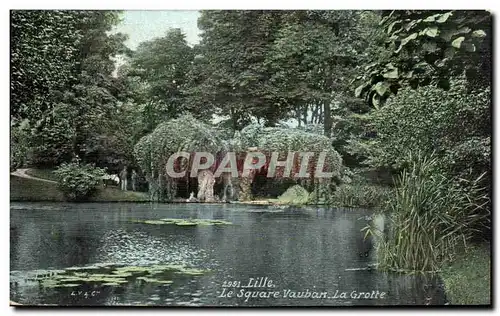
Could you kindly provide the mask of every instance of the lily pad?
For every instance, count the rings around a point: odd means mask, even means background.
[[[156,225],[168,224],[180,226],[203,226],[224,225],[232,225],[232,223],[227,221],[222,220],[204,219],[186,219],[164,218],[166,219],[154,220],[134,220],[134,222]]]
[[[214,224],[217,225],[231,225],[234,223],[222,220],[217,220],[219,221],[215,221]]]
[[[174,282],[170,278],[172,274],[190,276],[200,276],[210,271],[187,267],[177,264],[157,264],[148,266],[109,266],[96,271],[95,269],[86,269],[89,267],[71,267],[68,269],[59,271],[56,273],[49,272],[42,275],[45,277],[37,279],[44,288],[55,288],[76,287],[81,285],[90,283],[107,286],[116,286],[127,283],[134,278],[148,283],[157,284],[170,284]],[[211,224],[224,224],[223,221],[216,220],[212,220]]]
[[[166,222],[165,221],[157,220],[147,220],[143,222],[147,224],[152,224],[157,225],[166,224]]]
[[[61,284],[58,284],[52,287],[77,287],[81,285],[82,284],[70,283],[65,283]]]
[[[141,280],[150,283],[168,284],[172,284],[173,282],[174,281],[168,280],[161,280],[152,278],[144,277],[138,277],[137,280]]]
[[[44,287],[51,288],[56,287],[59,283],[60,285],[60,283],[54,280],[49,279],[47,280],[43,280],[41,284]]]
[[[129,277],[133,276],[133,274],[127,271],[122,271],[114,270],[116,271],[112,271],[111,273],[119,277]]]
[[[196,226],[199,224],[194,222],[189,222],[185,221],[187,222],[180,222],[174,223],[178,226]]]
[[[190,268],[185,268],[181,270],[176,272],[176,274],[181,274],[195,276],[204,275],[207,271],[198,269]]]

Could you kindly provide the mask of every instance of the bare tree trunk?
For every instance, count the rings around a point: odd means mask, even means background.
[[[307,125],[307,119],[308,109],[308,105],[305,105],[303,109],[303,119],[304,125]]]
[[[316,105],[315,104],[314,109],[312,113],[311,123],[313,124],[317,124],[318,120],[320,105]]]
[[[237,119],[235,111],[233,107],[231,105],[230,110],[230,116],[232,121],[233,129],[234,131],[238,130],[238,119]]]
[[[298,126],[301,127],[302,123],[301,118],[300,106],[297,106],[295,110],[296,112],[297,118],[296,118],[298,122]]]
[[[324,135],[329,138],[330,138],[331,134],[331,130],[333,126],[333,123],[331,115],[331,111],[330,102],[328,102],[328,101],[324,103]]]
[[[323,122],[322,117],[323,119],[323,108],[320,104],[319,106],[319,116],[318,114],[317,124],[319,124]]]

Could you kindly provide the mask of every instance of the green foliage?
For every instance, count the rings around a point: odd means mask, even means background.
[[[350,80],[353,78],[355,65],[365,58],[363,52],[371,35],[369,31],[375,24],[377,14],[372,12],[350,11],[203,11],[199,21],[199,26],[202,31],[202,40],[197,49],[198,53],[194,62],[192,82],[198,84],[188,90],[191,95],[199,94],[193,100],[201,105],[216,108],[218,113],[229,116],[234,130],[238,130],[251,122],[251,115],[267,126],[275,126],[280,120],[294,117],[298,119],[299,124],[308,122],[307,114],[310,109],[313,113],[311,121],[318,123],[325,123],[324,134],[329,137],[331,126],[331,104],[342,100],[347,94]]]
[[[21,123],[16,125],[16,121],[11,121],[10,161],[10,171],[13,171],[26,165],[30,149],[29,146],[30,131],[29,130],[29,124],[28,120],[23,120]]]
[[[252,124],[242,129],[241,134],[241,147],[244,152],[250,147],[254,147],[261,151],[266,152],[270,159],[269,154],[273,152],[280,152],[279,159],[281,160],[286,159],[289,152],[310,152],[315,154],[310,158],[307,172],[313,176],[316,171],[317,162],[321,153],[325,153],[323,172],[329,172],[333,173],[331,178],[320,181],[316,179],[315,183],[310,183],[312,188],[319,189],[319,187],[327,191],[321,193],[317,192],[317,197],[327,195],[335,184],[334,181],[340,182],[342,168],[342,159],[338,152],[331,146],[331,141],[325,136],[315,133],[307,132],[302,129],[296,128],[263,127],[257,124]],[[300,158],[296,158],[295,170],[298,172]]]
[[[348,184],[343,184],[337,187],[328,202],[334,206],[338,207],[361,208],[382,208],[384,207],[392,192],[390,188],[378,185],[359,183],[350,183]]]
[[[166,225],[189,226],[212,226],[216,225],[218,226],[231,225],[234,223],[222,220],[204,219],[186,219],[168,218],[165,219],[153,220],[131,220],[132,222],[137,223],[142,223],[152,225]]]
[[[288,188],[283,194],[278,197],[278,201],[281,203],[287,204],[300,205],[307,204],[309,200],[309,193],[306,189],[299,185],[295,185],[293,186]]]
[[[405,157],[400,154],[408,149],[419,150],[427,154],[434,153],[439,159],[442,169],[451,177],[459,176],[470,179],[476,178],[481,174],[490,170],[490,147],[491,127],[490,114],[491,96],[489,88],[474,92],[468,92],[463,81],[455,79],[449,91],[444,91],[434,86],[429,86],[414,90],[407,88],[401,90],[398,95],[389,99],[385,107],[372,113],[372,125],[377,134],[370,147],[374,149],[371,154],[372,158],[371,165],[392,167],[398,169],[402,168],[405,163]]]
[[[266,56],[276,36],[276,31],[279,27],[282,12],[254,10],[248,11],[235,10],[231,11],[202,11],[197,25],[202,30],[201,39],[195,64],[197,68],[195,73],[198,86],[195,91],[201,93],[202,98],[198,97],[193,99],[200,106],[209,106],[216,109],[217,114],[229,116],[234,130],[238,130],[249,123],[251,115],[262,118],[272,125],[280,118],[287,115],[283,110],[284,104],[280,103],[275,91],[271,86],[269,79],[272,69],[266,62]]]
[[[128,153],[114,144],[127,138],[116,132],[114,124],[120,116],[119,102],[122,97],[120,80],[112,76],[115,66],[113,59],[117,54],[129,53],[123,42],[127,38],[123,34],[110,32],[119,21],[119,13],[115,11],[12,11],[13,43],[12,58],[13,67],[12,78],[12,97],[11,116],[15,119],[28,119],[30,128],[29,146],[30,150],[29,165],[53,167],[77,155],[86,160],[101,163],[107,167],[111,163],[98,159],[105,155],[114,160],[112,167],[116,167],[117,162],[131,158],[130,145]],[[103,151],[103,138],[113,145]],[[112,137],[121,139],[109,142]]]
[[[360,167],[370,156],[370,152],[365,143],[369,144],[373,137],[373,125],[370,114],[364,113],[360,114],[347,110],[345,112],[335,118],[334,123],[334,128],[332,136],[332,144],[336,150],[340,153],[346,166],[351,167]]]
[[[196,119],[190,115],[184,115],[178,118],[162,123],[150,134],[142,138],[134,147],[134,155],[142,171],[147,175],[148,181],[157,183],[160,191],[165,190],[166,180],[160,185],[160,181],[154,180],[159,175],[164,176],[164,167],[169,156],[173,153],[180,151],[192,152],[203,151],[215,154],[231,150],[246,152],[249,147],[255,147],[267,153],[278,152],[285,154],[289,152],[306,151],[315,153],[315,157],[310,159],[309,165],[312,169],[321,152],[326,152],[324,172],[333,172],[334,179],[340,179],[340,171],[342,167],[342,160],[339,154],[331,147],[329,139],[325,136],[307,132],[300,129],[263,127],[257,124],[247,126],[240,133],[236,133],[235,138],[227,140],[222,137],[221,131]],[[307,171],[311,173],[315,170],[311,169]]]
[[[461,75],[465,71],[473,88],[477,88],[490,84],[491,55],[491,14],[486,11],[392,11],[384,17],[381,24],[387,35],[385,46],[391,54],[379,57],[375,62],[366,66],[362,84],[356,90],[356,96],[364,96],[368,102],[376,107],[391,95],[396,93],[401,87],[410,86],[414,88],[431,84],[435,84],[441,88],[448,89],[450,77]]]
[[[323,135],[307,131],[297,128],[264,127],[258,124],[251,124],[242,129],[241,134],[241,145],[244,151],[250,147],[256,147],[260,150],[271,152],[291,152],[295,151],[312,152],[316,153],[316,157],[323,151],[327,153],[325,161],[330,165],[332,171],[339,175],[342,162],[340,155],[334,150],[329,139]]]
[[[150,184],[150,194],[155,195],[155,198],[160,200],[171,199],[175,196],[176,187],[174,182],[165,177],[165,166],[168,159],[173,153],[181,151],[190,152],[208,152],[215,154],[229,150],[229,142],[223,139],[219,130],[198,120],[188,113],[175,119],[159,124],[152,133],[141,138],[138,143],[134,146],[134,156],[141,169],[145,174],[147,179]]]
[[[105,174],[105,170],[89,164],[83,164],[79,162],[73,162],[71,163],[63,163],[54,172],[58,178],[58,186],[68,200],[73,201],[80,201],[88,199],[93,193],[95,193],[98,187],[102,182],[102,178]]]
[[[53,183],[49,182],[15,176],[11,176],[10,181],[10,201],[50,201],[63,202],[65,201],[65,197],[58,187],[57,183]],[[149,196],[143,192],[122,191],[117,188],[109,187],[98,189],[95,194],[89,197],[89,201],[96,202],[144,202],[149,201]],[[57,176],[50,170],[29,169],[28,174],[34,177],[51,180],[57,180]]]
[[[130,66],[129,75],[136,76],[145,84],[145,94],[148,101],[146,111],[154,111],[146,115],[153,121],[149,122],[151,130],[162,121],[166,119],[175,117],[184,111],[189,110],[194,114],[199,110],[203,110],[206,108],[198,108],[189,107],[189,103],[183,90],[187,84],[190,67],[194,59],[193,49],[187,43],[184,35],[180,29],[169,29],[164,37],[156,38],[150,41],[142,42],[132,57]]]
[[[367,28],[374,27],[373,20],[368,19],[371,13],[359,11],[293,11],[283,14],[282,23],[268,57],[268,62],[273,68],[273,76],[271,80],[277,94],[284,103],[296,113],[297,121],[307,123],[308,109],[310,104],[317,105],[312,112],[313,119],[318,112],[324,112],[320,121],[324,124],[324,136],[330,136],[332,126],[331,115],[331,103],[345,102],[350,82],[354,77],[356,64],[365,58],[361,52],[367,47]]]
[[[196,119],[191,115],[187,114],[160,124],[152,133],[142,138],[135,146],[134,151],[135,157],[142,170],[150,174],[161,169],[165,165],[168,158],[171,154],[180,151],[192,152],[201,151],[216,153],[228,149],[228,143],[220,137],[219,132],[211,126]]]
[[[491,304],[491,258],[492,260],[491,246],[488,244],[484,245],[477,245],[467,248],[466,251],[458,256],[454,263],[444,268],[441,274],[444,284],[447,298],[451,305],[486,305]]]
[[[64,202],[64,196],[58,188],[56,183],[52,183],[11,175],[10,178],[10,201],[47,201]]]
[[[72,11],[46,10],[42,11],[14,10],[11,14],[11,106],[11,115],[15,117],[30,118],[41,113],[50,107],[54,90],[68,85],[72,77],[72,69],[78,49],[78,45],[83,35],[77,30],[78,12]]]
[[[37,178],[53,181],[57,182],[58,178],[53,169],[27,169],[25,173],[30,176]]]
[[[479,185],[481,179],[477,179],[469,185],[467,190],[460,186],[456,182],[446,178],[439,172],[438,159],[434,157],[428,157],[420,153],[415,154],[410,152],[407,159],[410,163],[397,180],[395,191],[384,210],[389,222],[389,235],[385,237],[378,231],[369,229],[368,231],[377,236],[379,240],[377,251],[380,268],[385,269],[417,271],[436,271],[440,269],[443,263],[453,260],[458,250],[466,246],[468,241],[473,237],[479,224],[489,226],[489,218],[488,197],[484,188]]]

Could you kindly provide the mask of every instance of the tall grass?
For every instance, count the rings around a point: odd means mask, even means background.
[[[379,262],[379,268],[385,269],[411,271],[437,271],[444,262],[453,259],[459,249],[467,244],[468,240],[474,235],[480,223],[488,225],[489,215],[488,198],[484,188],[479,187],[480,178],[467,184],[461,179],[450,180],[443,176],[439,170],[437,159],[417,153],[408,155],[409,165],[396,180],[396,187],[384,210],[389,220],[388,234],[384,236],[370,227],[367,233],[377,234],[379,241],[377,247],[377,254]]]
[[[329,201],[330,204],[339,207],[348,207],[355,208],[359,207],[364,208],[373,208],[382,207],[386,202],[390,196],[391,188],[383,186],[363,183],[352,183],[348,184],[343,184],[338,187],[332,195]]]

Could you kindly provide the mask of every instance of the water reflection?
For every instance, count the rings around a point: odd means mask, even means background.
[[[259,206],[186,204],[65,204],[13,203],[11,210],[11,300],[30,304],[87,305],[238,305],[243,306],[270,305],[388,305],[443,304],[443,295],[435,280],[422,277],[387,274],[366,269],[374,261],[371,241],[364,240],[361,230],[367,223],[367,211],[318,208],[274,208]],[[179,264],[197,268],[209,269],[214,272],[201,276],[175,276],[173,284],[165,285],[146,284],[132,281],[122,286],[94,288],[87,284],[74,288],[58,288],[48,289],[38,286],[37,282],[23,282],[29,271],[44,269],[62,269],[73,266],[82,266],[104,262],[124,265]],[[275,282],[279,298],[254,298],[236,297],[243,288],[225,288],[234,290],[235,297],[221,297],[224,282],[239,281],[243,286],[250,278],[267,277]],[[150,225],[130,222],[131,219],[159,219],[164,218],[186,218],[222,219],[235,223],[229,226],[180,227],[173,225]],[[328,298],[283,298],[284,291],[305,291],[329,292]],[[387,292],[385,299],[354,299],[349,295],[353,292]],[[340,292],[349,293],[347,298],[335,297]],[[100,293],[93,296],[81,294],[92,291]]]

